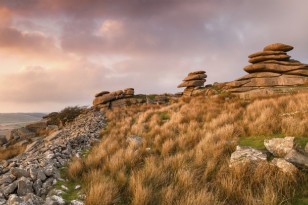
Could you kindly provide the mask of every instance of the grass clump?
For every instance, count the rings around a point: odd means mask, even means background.
[[[14,145],[12,146],[11,146],[7,148],[0,150],[0,161],[3,160],[11,159],[11,158],[15,157],[24,152],[27,146],[25,145],[22,146]]]
[[[75,106],[73,107],[67,107],[62,110],[63,111],[57,112],[53,112],[43,117],[49,121],[46,122],[50,125],[55,125],[62,126],[68,123],[73,121],[76,118],[85,110],[83,107]]]
[[[205,98],[201,96],[190,98],[182,98],[177,102],[166,106],[152,105],[133,106],[120,110],[107,112],[108,125],[102,134],[101,142],[92,148],[88,155],[81,159],[74,159],[69,169],[71,180],[78,179],[82,181],[86,195],[85,203],[89,205],[96,204],[104,205],[115,204],[149,205],[164,204],[219,204],[223,205],[252,204],[265,204],[269,205],[282,204],[292,204],[295,200],[295,193],[301,193],[304,186],[302,176],[292,177],[282,172],[276,167],[261,163],[257,167],[251,166],[245,166],[234,168],[228,166],[230,157],[238,142],[243,145],[250,145],[262,148],[263,140],[269,137],[279,137],[290,136],[305,137],[308,132],[308,120],[306,114],[300,112],[296,115],[286,116],[282,114],[308,109],[308,94],[297,94],[288,96],[277,96],[269,98],[256,98],[248,102],[235,98],[226,99],[222,97]],[[140,136],[143,140],[139,146],[135,147],[128,144],[127,137],[134,135]]]

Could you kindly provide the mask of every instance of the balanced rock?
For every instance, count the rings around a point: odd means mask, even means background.
[[[262,50],[267,51],[282,51],[287,52],[293,50],[294,47],[292,46],[280,43],[276,43],[268,45]]]
[[[206,82],[206,78],[207,76],[205,71],[196,71],[188,74],[188,76],[184,78],[183,82],[176,87],[180,88],[183,87],[190,88],[203,87],[205,82]]]
[[[308,65],[296,60],[290,59],[291,57],[285,53],[293,49],[293,47],[289,45],[278,43],[266,46],[262,51],[254,53],[249,56],[249,62],[253,63],[243,68],[249,74],[242,77],[234,81],[227,83],[227,90],[232,93],[245,97],[253,95],[265,95],[277,93],[286,93],[293,92],[297,90],[303,90],[308,89]]]

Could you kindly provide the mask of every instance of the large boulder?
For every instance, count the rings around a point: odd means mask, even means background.
[[[268,45],[262,50],[267,51],[281,51],[286,52],[291,51],[294,47],[292,46],[280,43],[276,43]]]
[[[103,104],[111,101],[116,99],[116,96],[112,93],[108,93],[110,94],[106,94],[95,98],[93,102],[94,107],[95,106],[99,104]]]
[[[280,157],[282,158],[286,156],[289,152],[295,148],[294,137],[287,137],[283,138],[274,138],[266,140],[264,140],[264,144],[267,150],[272,153],[275,157]]]
[[[236,151],[231,154],[230,165],[230,166],[234,166],[238,164],[255,162],[262,161],[267,161],[267,155],[261,151],[250,147],[238,146],[236,147]]]

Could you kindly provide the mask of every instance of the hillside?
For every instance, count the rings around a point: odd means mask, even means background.
[[[301,146],[305,146],[308,140],[308,119],[306,113],[308,109],[308,94],[297,94],[286,96],[278,96],[245,100],[237,98],[218,96],[207,98],[202,95],[194,98],[183,98],[167,106],[137,106],[107,111],[108,127],[103,130],[100,143],[96,146],[83,158],[75,158],[69,166],[65,176],[69,177],[72,183],[82,184],[83,190],[86,194],[86,204],[92,205],[113,204],[218,204],[294,204],[296,200],[301,201],[302,188],[306,186],[306,176],[302,174],[292,176],[267,163],[258,163],[256,167],[247,165],[234,167],[229,167],[230,156],[238,144],[251,146],[259,148],[264,139],[277,137],[294,136]],[[74,193],[74,189],[69,191],[70,195]]]

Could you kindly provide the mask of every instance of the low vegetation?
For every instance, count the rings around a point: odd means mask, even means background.
[[[295,95],[254,99],[249,101],[236,98],[226,98],[222,97],[206,98],[202,96],[194,98],[183,98],[177,102],[165,107],[155,106],[134,106],[109,112],[105,114],[109,121],[106,129],[102,131],[102,138],[100,143],[92,149],[86,157],[79,159],[74,159],[68,168],[67,173],[71,181],[81,181],[86,195],[86,204],[90,205],[117,204],[149,205],[194,204],[249,204],[253,205],[266,204],[292,204],[303,191],[306,179],[303,175],[292,177],[269,165],[260,163],[257,167],[244,165],[231,168],[227,165],[231,155],[238,143],[262,148],[259,141],[273,137],[295,136],[303,143],[307,142],[308,124],[307,112],[308,108],[308,94],[297,94]],[[141,145],[130,145],[126,139],[132,135],[141,137],[143,141]]]
[[[84,109],[83,107],[75,106],[73,107],[67,107],[62,110],[63,111],[57,112],[53,112],[43,117],[47,119],[48,119],[48,124],[53,125],[63,126],[64,125],[67,123],[71,122],[77,117],[84,111]]]
[[[4,149],[0,149],[0,161],[3,160],[11,159],[12,158],[24,152],[26,148],[26,145],[21,146],[17,145],[15,145]]]

